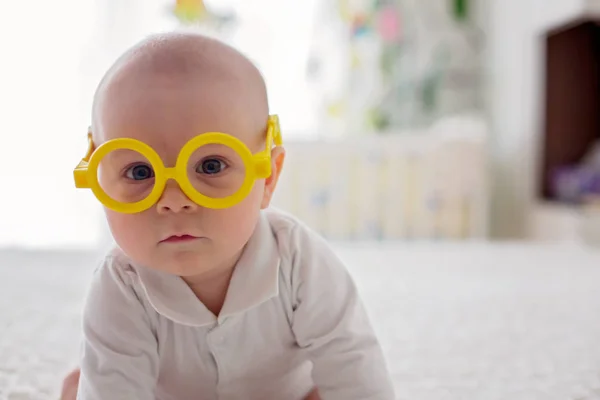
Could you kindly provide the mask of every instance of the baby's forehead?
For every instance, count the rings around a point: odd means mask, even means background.
[[[102,128],[102,141],[125,137],[140,140],[155,148],[173,151],[180,149],[185,143],[197,135],[209,132],[220,132],[234,136],[243,141],[252,150],[257,149],[264,139],[267,125],[268,109],[257,108],[253,103],[251,93],[244,96],[236,95],[236,89],[225,83],[214,82],[207,83],[200,80],[196,82],[165,79],[153,79],[152,83],[135,81],[123,82],[110,88],[107,93],[97,117]],[[253,102],[260,102],[260,96],[256,95]]]
[[[246,58],[235,50],[219,42],[196,35],[170,34],[148,40],[126,53],[111,69],[99,87],[94,104],[94,131],[100,141],[121,137],[130,137],[147,142],[153,142],[160,147],[177,146],[201,133],[215,131],[227,133],[237,137],[250,147],[263,140],[269,114],[265,83],[258,69]]]

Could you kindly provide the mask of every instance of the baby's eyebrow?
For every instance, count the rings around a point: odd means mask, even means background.
[[[106,161],[111,162],[121,162],[129,160],[134,160],[147,159],[143,155],[133,150],[125,149],[120,149],[122,150],[117,150],[109,152],[105,157]]]

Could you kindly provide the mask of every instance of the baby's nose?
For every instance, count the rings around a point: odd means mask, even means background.
[[[189,212],[197,211],[198,205],[188,198],[175,181],[169,180],[166,184],[165,188],[157,203],[157,211],[162,214],[170,213]]]

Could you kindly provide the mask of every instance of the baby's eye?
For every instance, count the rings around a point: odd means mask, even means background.
[[[151,167],[147,165],[139,164],[141,165],[136,165],[131,167],[127,169],[125,174],[127,178],[138,181],[145,180],[154,177],[154,173]]]
[[[223,171],[227,166],[224,161],[214,158],[210,159],[206,159],[201,162],[196,169],[196,173],[211,175],[217,174]]]

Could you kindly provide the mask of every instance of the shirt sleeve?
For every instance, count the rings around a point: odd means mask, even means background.
[[[292,270],[293,315],[292,326],[298,345],[306,350],[313,365],[313,379],[322,400],[391,400],[395,398],[392,383],[382,350],[373,330],[353,280],[345,267],[321,237],[305,228],[298,227],[296,234],[292,234]]]
[[[83,338],[80,381],[77,400],[155,400],[154,392],[158,375],[158,361],[157,340],[152,328],[149,317],[142,302],[137,295],[132,284],[133,271],[120,265],[115,260],[108,260],[95,272],[84,308],[83,321]]]

